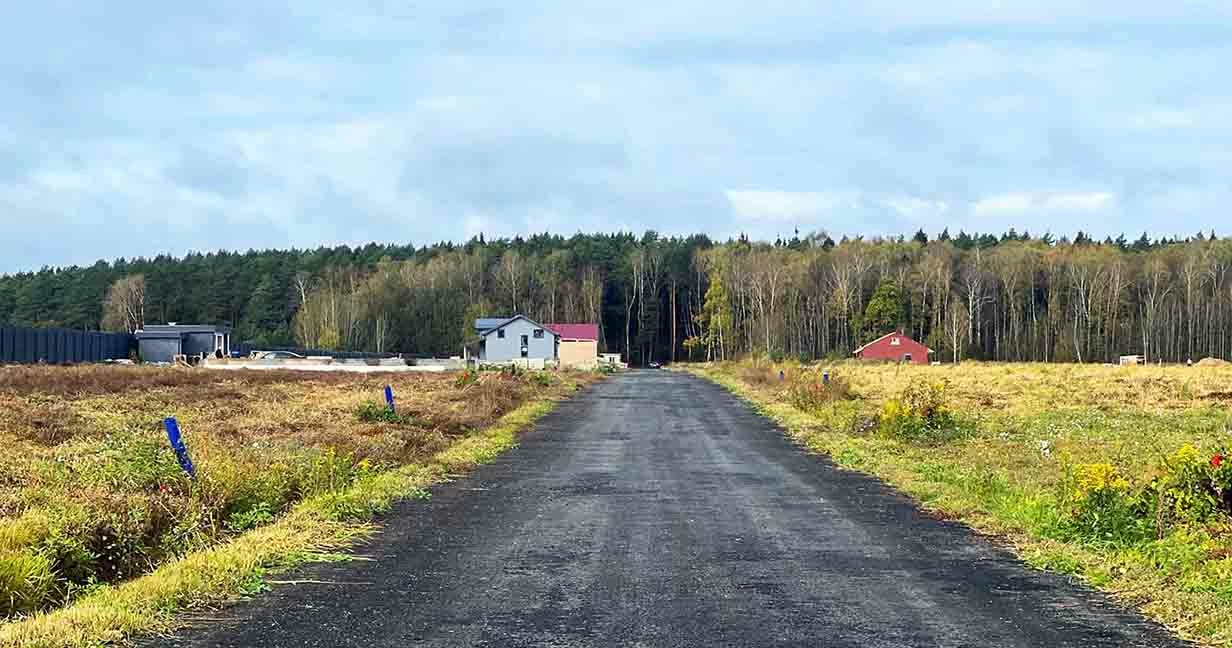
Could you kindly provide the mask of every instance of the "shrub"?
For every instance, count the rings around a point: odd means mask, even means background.
[[[479,375],[478,371],[469,368],[460,372],[456,377],[454,383],[455,388],[461,389],[476,382],[478,379]]]
[[[832,374],[827,383],[823,381],[821,374],[806,372],[792,376],[787,386],[787,399],[797,408],[803,411],[810,411],[837,401],[851,400],[856,397],[851,390],[850,384],[842,375]]]
[[[1221,450],[1208,458],[1191,445],[1184,445],[1165,460],[1159,477],[1142,486],[1135,486],[1109,463],[1083,464],[1070,470],[1065,485],[1068,522],[1063,526],[1072,536],[1089,541],[1124,544],[1150,539],[1163,533],[1169,526],[1206,523],[1216,516],[1232,513],[1232,469]]]
[[[1208,458],[1191,445],[1186,444],[1167,458],[1162,476],[1156,484],[1162,509],[1161,516],[1170,521],[1185,522],[1204,522],[1219,512],[1232,513],[1232,464],[1225,460],[1225,454],[1221,451]]]
[[[356,414],[359,421],[370,423],[379,423],[408,424],[412,422],[410,417],[398,414],[393,410],[389,408],[386,404],[371,400],[363,402],[357,409]]]
[[[953,437],[961,433],[958,420],[947,406],[944,383],[936,383],[917,378],[911,381],[898,398],[887,400],[877,418],[878,431],[887,437],[910,441],[938,441]]]
[[[740,377],[745,382],[751,385],[760,386],[764,386],[779,383],[779,377],[778,372],[771,366],[767,365],[760,361],[754,361],[742,369]]]
[[[1108,463],[1079,464],[1069,470],[1065,484],[1066,494],[1064,498],[1069,518],[1062,523],[1062,530],[1070,537],[1090,542],[1125,545],[1151,537],[1157,530],[1152,513],[1152,499],[1146,490],[1135,490],[1127,478],[1114,466]]]
[[[531,383],[541,387],[549,387],[557,383],[557,378],[547,371],[536,371],[528,374],[529,380]]]
[[[256,506],[248,510],[232,512],[225,523],[229,531],[236,533],[256,528],[273,520],[274,513],[266,502],[261,502]]]
[[[615,367],[609,364],[603,363],[596,365],[595,370],[598,373],[604,375],[612,375],[615,371]]]

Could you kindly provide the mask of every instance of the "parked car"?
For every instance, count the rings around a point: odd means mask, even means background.
[[[647,366],[652,369],[657,369],[661,368],[661,364],[659,362],[655,361],[651,361]]]

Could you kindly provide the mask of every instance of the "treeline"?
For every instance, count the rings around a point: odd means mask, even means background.
[[[1176,361],[1232,355],[1232,241],[1209,234],[1183,239],[1148,240],[1034,237],[1012,231],[999,235],[942,234],[932,241],[921,231],[911,238],[834,240],[823,233],[766,243],[742,239],[717,243],[704,236],[663,238],[655,234],[548,235],[422,247],[385,245],[209,254],[129,260],[0,277],[0,323],[85,329],[132,326],[138,319],[234,325],[236,340],[327,348],[429,354],[456,354],[472,335],[469,324],[474,317],[524,313],[539,321],[597,321],[604,350],[625,352],[633,362],[730,356],[754,351],[804,357],[845,356],[861,342],[900,327],[950,359],[966,357],[1002,360],[1105,362],[1125,353],[1144,353],[1152,360]]]

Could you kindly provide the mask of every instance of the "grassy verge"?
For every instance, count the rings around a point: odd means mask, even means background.
[[[1226,404],[1232,371],[1225,369],[1078,367],[967,364],[957,367],[899,367],[842,363],[828,368],[842,386],[834,396],[817,387],[819,368],[747,362],[690,366],[687,370],[719,383],[780,424],[793,439],[810,450],[828,455],[840,466],[873,474],[917,499],[927,509],[1003,539],[1030,564],[1082,578],[1168,626],[1182,636],[1210,646],[1232,646],[1232,526],[1228,516],[1225,466],[1207,465],[1228,450],[1232,417]],[[912,384],[946,385],[936,404]],[[932,425],[934,410],[941,413],[942,424]]]
[[[462,438],[425,461],[359,479],[344,491],[326,493],[303,500],[272,523],[243,534],[222,545],[189,554],[150,573],[117,586],[104,586],[76,600],[71,606],[0,626],[0,646],[94,646],[137,634],[162,631],[174,626],[175,613],[189,607],[203,605],[260,589],[263,577],[268,570],[314,560],[330,559],[339,550],[370,533],[373,527],[366,522],[375,514],[388,509],[395,501],[422,493],[423,487],[491,460],[516,444],[516,434],[553,408],[553,402],[535,401],[515,409],[483,432]]]

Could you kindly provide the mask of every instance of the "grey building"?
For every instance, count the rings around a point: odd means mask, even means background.
[[[171,363],[177,355],[194,356],[212,356],[220,353],[225,357],[230,355],[230,329],[226,327],[206,325],[183,325],[171,323],[166,325],[148,325],[135,333],[138,343],[139,354],[143,362]]]
[[[480,338],[477,344],[472,347],[476,359],[481,362],[508,362],[520,359],[554,361],[558,358],[559,337],[546,327],[522,315],[518,315],[508,318],[481,318],[475,321],[475,329]]]

